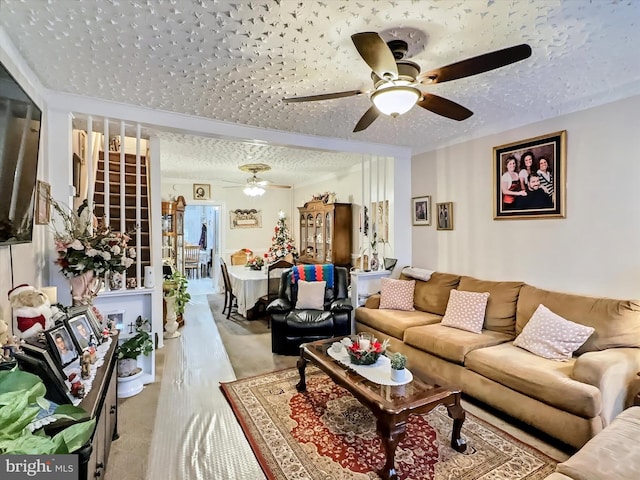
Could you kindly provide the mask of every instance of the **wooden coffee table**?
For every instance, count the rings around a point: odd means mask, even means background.
[[[338,385],[349,391],[359,401],[371,411],[377,419],[376,426],[384,445],[386,460],[384,467],[378,473],[383,480],[394,480],[398,478],[394,463],[395,452],[398,444],[406,435],[406,422],[410,414],[427,413],[439,405],[446,406],[449,416],[453,421],[451,447],[460,452],[466,451],[466,442],[461,436],[461,430],[465,417],[465,412],[460,403],[460,390],[450,386],[441,386],[427,379],[419,379],[414,375],[413,381],[400,387],[396,386],[381,385],[368,380],[328,355],[327,351],[333,342],[341,340],[339,338],[331,338],[301,345],[297,366],[300,376],[300,380],[296,387],[299,392],[306,391],[305,369],[308,362],[312,363],[325,373]]]

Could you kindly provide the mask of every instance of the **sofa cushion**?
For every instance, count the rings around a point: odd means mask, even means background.
[[[444,326],[456,328],[478,334],[482,332],[489,293],[470,292],[454,290],[451,290],[449,300],[446,311],[441,323]]]
[[[416,282],[414,297],[414,307],[418,310],[436,314],[441,316],[444,315],[449,298],[449,294],[450,290],[455,289],[459,282],[461,276],[446,273],[434,272],[429,281],[420,281]],[[407,279],[409,278],[401,274],[400,279]]]
[[[415,310],[413,304],[414,293],[416,280],[401,280],[395,279],[381,278],[381,292],[379,308],[384,309],[407,311],[411,311]]]
[[[640,407],[633,407],[624,411],[606,428],[585,444],[580,451],[567,460],[557,465],[556,471],[576,480],[605,479],[628,480],[638,480],[640,469],[640,444],[637,440],[640,429]]]
[[[407,328],[419,325],[425,325],[433,323],[439,323],[442,317],[437,315],[416,311],[381,310],[363,307],[356,308],[356,321],[362,324],[389,335],[402,340],[404,333]]]
[[[573,322],[593,327],[595,331],[587,341],[575,353],[580,354],[585,352],[620,347],[640,347],[640,302],[629,300],[618,300],[561,293],[539,289],[525,284],[521,289],[518,299],[516,321],[516,334],[520,334],[522,330],[540,304],[544,304],[548,308],[564,318]]]
[[[576,359],[574,358],[566,362],[559,362],[542,358],[515,346],[510,342],[499,345],[475,350],[467,354],[465,361],[466,368],[514,390],[565,411],[586,418],[592,418],[598,416],[601,410],[601,397],[599,388],[573,380],[570,376]]]
[[[563,361],[570,359],[573,354],[589,337],[595,329],[565,319],[540,304],[527,324],[514,341],[514,345],[547,359]]]
[[[511,336],[497,332],[485,331],[480,335],[462,330],[447,327],[440,324],[434,324],[407,328],[404,334],[404,343],[418,349],[439,357],[463,365],[467,353],[476,349],[511,341]]]
[[[484,329],[510,334],[515,338],[515,330],[516,308],[519,293],[523,283],[521,282],[506,282],[481,280],[467,276],[462,276],[458,286],[458,290],[474,292],[489,292],[490,296],[487,305],[485,317]]]

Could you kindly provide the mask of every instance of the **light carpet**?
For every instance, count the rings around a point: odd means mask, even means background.
[[[325,374],[314,367],[308,367],[307,372],[307,393],[296,392],[295,385],[299,379],[297,370],[293,368],[222,384],[221,387],[233,409],[268,479],[275,480],[311,479],[322,480],[333,478],[360,480],[379,478],[375,472],[384,465],[384,451],[375,427],[375,417],[348,392],[335,384]],[[467,451],[461,455],[449,446],[452,424],[445,407],[439,407],[428,414],[411,416],[408,423],[407,434],[396,450],[396,467],[401,480],[449,479],[540,480],[554,471],[556,461],[513,437],[468,413],[461,433],[467,442]]]

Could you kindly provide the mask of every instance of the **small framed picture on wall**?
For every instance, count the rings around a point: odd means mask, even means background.
[[[427,226],[431,225],[431,196],[412,197],[412,214],[413,220],[412,224],[415,226],[420,226],[422,225]]]
[[[50,201],[50,184],[43,181],[38,180],[36,187],[35,221],[36,224],[41,225],[45,225],[50,223],[50,210],[51,206]]]
[[[193,184],[193,198],[196,200],[209,200],[211,197],[211,189],[210,184]]]
[[[442,203],[437,203],[436,209],[437,221],[437,230],[453,230],[453,202],[444,202]]]

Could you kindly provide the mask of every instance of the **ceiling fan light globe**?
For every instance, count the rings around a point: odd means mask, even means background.
[[[248,196],[252,197],[261,196],[265,193],[265,189],[261,187],[256,185],[251,185],[253,186],[248,186],[243,189],[243,193]]]
[[[394,116],[402,115],[410,110],[417,103],[421,96],[421,91],[417,88],[406,86],[388,86],[390,87],[380,88],[371,95],[371,100],[379,111],[385,115]]]

